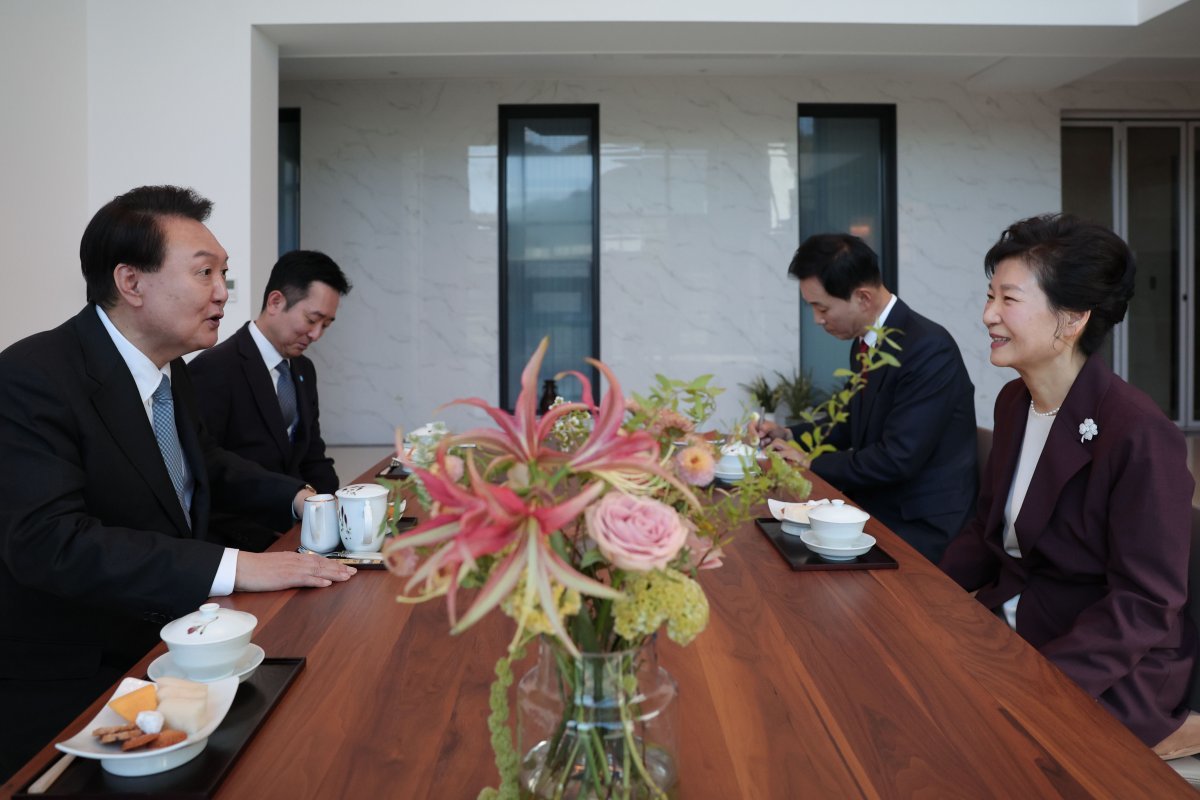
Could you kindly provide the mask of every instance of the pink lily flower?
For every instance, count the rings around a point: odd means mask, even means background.
[[[385,548],[389,568],[396,573],[406,564],[401,552],[414,547],[439,546],[410,577],[405,588],[406,595],[421,587],[418,595],[405,598],[419,601],[445,594],[453,633],[464,631],[498,605],[516,586],[523,572],[534,587],[555,633],[572,653],[578,652],[565,629],[553,599],[553,582],[588,595],[613,599],[621,597],[621,593],[578,572],[559,557],[548,544],[549,535],[571,522],[604,491],[604,483],[593,482],[565,501],[549,506],[538,505],[506,486],[491,484],[482,478],[472,457],[466,458],[470,487],[463,487],[446,479],[444,464],[441,474],[415,469],[438,508],[436,515],[416,528],[389,541]],[[457,619],[456,596],[461,581],[480,556],[505,554],[500,564],[492,569],[487,582],[461,620]]]

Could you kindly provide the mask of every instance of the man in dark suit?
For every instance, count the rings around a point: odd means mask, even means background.
[[[340,484],[320,433],[317,381],[313,363],[303,354],[334,322],[340,299],[352,288],[336,263],[322,252],[297,250],[283,255],[272,269],[258,319],[243,326],[231,338],[196,357],[189,366],[200,412],[213,438],[223,447],[272,471],[298,478],[324,493],[334,493]],[[277,537],[268,520],[224,516],[214,522],[214,527],[242,549],[262,551]]]
[[[826,441],[839,449],[815,458],[811,470],[841,490],[934,563],[969,519],[977,492],[976,433],[973,388],[956,344],[944,328],[911,310],[883,285],[876,254],[859,238],[839,233],[811,236],[797,250],[788,273],[799,280],[802,296],[812,308],[815,322],[836,338],[852,341],[851,369],[859,369],[858,352],[878,345],[873,327],[894,328],[895,352],[884,342],[877,346],[896,357],[900,366],[885,366],[868,374],[866,387],[851,399],[848,422],[834,427]],[[790,430],[766,423],[758,429],[766,442],[797,437],[800,427]],[[795,451],[779,445],[784,454]]]
[[[274,475],[215,446],[200,424],[182,354],[213,345],[226,299],[227,254],[204,224],[212,204],[187,189],[143,186],[113,200],[96,213],[83,235],[80,252],[89,305],[57,328],[21,340],[0,353],[0,481],[7,491],[0,513],[0,704],[14,723],[0,730],[0,779],[15,771],[152,647],[164,622],[194,610],[208,598],[242,590],[271,590],[301,586],[324,586],[349,578],[354,571],[318,557],[289,553],[254,554],[228,549],[210,540],[209,507],[273,514],[281,525],[299,512],[310,491],[294,478]]]

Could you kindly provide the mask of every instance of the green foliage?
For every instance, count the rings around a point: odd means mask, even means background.
[[[652,386],[646,397],[635,393],[631,395],[637,406],[632,422],[641,426],[659,410],[666,409],[684,414],[697,426],[703,424],[715,411],[717,396],[723,392],[723,388],[711,386],[712,374],[702,375],[690,381],[670,379],[661,374],[655,374],[656,385]]]
[[[779,379],[775,389],[778,394],[779,401],[787,405],[793,418],[799,418],[804,411],[809,409],[820,402],[822,393],[817,387],[810,370],[801,371],[797,369],[790,378],[781,373],[775,372]]]
[[[515,749],[509,722],[508,692],[514,680],[512,664],[524,658],[524,645],[513,652],[507,652],[499,658],[495,666],[495,679],[490,686],[488,727],[491,734],[491,741],[500,778],[499,788],[485,788],[478,794],[478,800],[518,800],[520,759]]]
[[[849,405],[853,396],[867,386],[869,373],[887,366],[899,367],[900,363],[893,354],[880,350],[880,344],[886,344],[889,348],[899,351],[902,347],[891,338],[899,330],[885,327],[872,329],[877,334],[876,345],[866,352],[857,355],[860,365],[859,371],[842,368],[834,372],[834,377],[847,379],[844,388],[833,393],[826,401],[799,415],[801,420],[811,426],[809,430],[804,432],[796,444],[811,460],[825,453],[836,451],[835,447],[827,443],[826,438],[837,425],[846,423],[849,418]]]
[[[739,385],[748,391],[755,405],[762,408],[765,412],[770,413],[775,411],[781,399],[783,388],[782,384],[772,386],[764,376],[759,375],[746,384]]]

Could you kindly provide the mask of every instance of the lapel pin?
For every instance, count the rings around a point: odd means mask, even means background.
[[[1079,426],[1078,430],[1081,435],[1081,443],[1091,439],[1098,434],[1098,427],[1092,418],[1087,418]]]

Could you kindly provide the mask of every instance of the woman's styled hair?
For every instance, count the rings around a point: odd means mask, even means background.
[[[1010,258],[1020,258],[1031,268],[1053,311],[1092,312],[1076,345],[1083,354],[1090,355],[1099,349],[1114,325],[1123,320],[1134,292],[1135,258],[1127,244],[1107,227],[1066,214],[1048,214],[1017,221],[1007,228],[985,256],[985,274],[991,278],[1000,262]]]

